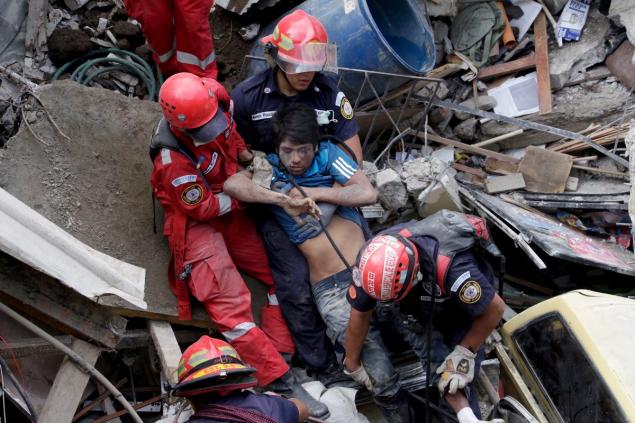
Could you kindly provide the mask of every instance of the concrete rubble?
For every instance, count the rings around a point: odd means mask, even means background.
[[[456,53],[448,36],[465,1],[416,0],[413,4],[428,14],[434,34],[435,68],[421,76],[401,69],[399,77],[376,74],[363,87],[340,68],[341,89],[353,102],[363,151],[363,171],[379,194],[378,203],[360,208],[373,233],[447,209],[482,217],[507,261],[507,272],[497,273],[503,285],[499,292],[509,306],[504,319],[564,292],[585,288],[632,298],[635,269],[633,254],[635,207],[635,121],[635,4],[632,0],[593,1],[579,40],[557,45],[551,20],[557,21],[567,0],[524,1],[537,11],[522,39],[514,22],[483,57]],[[195,307],[191,321],[178,321],[177,303],[164,274],[170,253],[160,230],[163,212],[153,202],[149,179],[148,140],[162,113],[155,101],[161,81],[139,23],[128,17],[120,0],[21,0],[0,12],[0,196],[4,199],[0,211],[0,307],[7,306],[46,329],[54,338],[86,359],[123,392],[123,401],[138,408],[143,421],[174,421],[180,402],[166,394],[174,383],[180,350],[204,334],[219,334],[202,307]],[[101,386],[66,361],[59,351],[0,313],[0,363],[26,379],[0,385],[16,423],[31,421],[29,407],[21,398],[21,385],[28,386],[34,409],[45,416],[65,415],[56,421],[127,421],[121,408]],[[255,0],[217,0],[211,14],[220,80],[228,89],[244,78],[242,62],[267,25],[301,1]],[[506,380],[502,375],[519,357],[509,358],[510,346],[494,331],[477,385],[477,396],[488,418],[501,413]],[[392,354],[403,385],[416,395],[425,388],[425,365],[397,341]],[[350,406],[349,420],[384,423],[368,392],[331,391]],[[253,161],[254,182],[268,189],[273,168],[261,153]],[[246,276],[256,310],[268,299],[263,286]],[[493,89],[534,72],[535,79],[502,93]],[[550,421],[535,399],[523,404],[538,421]],[[506,2],[499,11],[505,24],[523,12]],[[123,68],[108,70],[109,60],[134,61],[144,72]],[[343,20],[363,2],[345,0]],[[522,376],[513,383],[533,395]],[[507,110],[533,108],[534,112],[507,114]],[[81,280],[72,277],[74,267],[81,267]],[[295,369],[307,381],[311,379],[303,369]],[[89,65],[95,56],[106,62]],[[481,28],[465,28],[470,35]],[[371,9],[381,3],[366,2]]]

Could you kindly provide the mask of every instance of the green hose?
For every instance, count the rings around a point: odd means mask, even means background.
[[[155,100],[157,89],[157,83],[154,74],[150,65],[139,56],[131,52],[115,48],[109,48],[92,51],[81,57],[73,60],[65,64],[57,70],[51,79],[56,80],[69,69],[75,67],[71,75],[71,79],[83,85],[85,85],[92,81],[96,76],[113,71],[119,71],[128,73],[139,77],[146,87],[148,91],[148,96],[150,100]],[[113,66],[108,66],[97,71],[87,77],[86,76],[89,69],[98,64],[113,64]],[[127,56],[130,60],[123,59],[118,57],[114,58],[105,57],[110,53]]]

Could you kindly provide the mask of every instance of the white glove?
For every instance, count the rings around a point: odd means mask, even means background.
[[[368,391],[372,391],[373,387],[371,380],[362,363],[359,368],[351,372],[347,371],[345,364],[345,359],[344,361],[344,374],[348,375],[355,381],[361,385],[365,386]]]
[[[441,375],[438,385],[439,391],[443,394],[447,387],[449,394],[455,394],[458,389],[462,389],[473,380],[474,376],[475,359],[476,355],[466,348],[458,344],[454,349],[444,360],[441,366],[437,368],[436,373]]]
[[[491,420],[481,420],[477,418],[471,408],[467,407],[461,409],[457,414],[457,418],[460,423],[504,423],[503,419],[496,418]]]

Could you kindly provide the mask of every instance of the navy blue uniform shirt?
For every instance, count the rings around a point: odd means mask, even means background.
[[[495,289],[493,285],[494,275],[488,263],[483,260],[477,259],[472,252],[468,250],[455,255],[448,270],[444,288],[446,295],[435,294],[434,317],[434,324],[444,336],[448,344],[453,345],[459,343],[469,329],[474,319],[482,314],[490,304],[495,294]],[[425,286],[424,280],[419,282],[402,302],[401,306],[403,313],[415,315],[424,325],[428,323],[430,317],[429,312],[431,308],[431,296]],[[368,311],[374,308],[377,301],[365,293],[361,287],[351,284],[347,296],[349,302],[353,308],[359,311]],[[421,272],[425,273],[430,271],[426,263],[431,261],[423,259],[433,256],[432,251],[436,251],[436,241],[428,237],[413,237],[409,239],[418,247],[421,260]]]
[[[299,411],[295,404],[284,398],[277,396],[262,394],[256,394],[249,391],[244,391],[223,397],[219,397],[214,403],[216,404],[239,407],[243,409],[256,412],[272,418],[279,423],[299,423]],[[206,418],[202,419],[192,419],[186,423],[223,423],[224,421],[213,419]],[[203,405],[202,409],[206,408]]]
[[[289,97],[280,92],[276,82],[275,73],[277,68],[270,68],[251,77],[237,85],[231,92],[231,97],[234,102],[234,118],[239,132],[250,147],[269,154],[274,152],[273,141],[272,117],[283,105],[295,102],[301,103],[315,109],[322,134],[334,136],[345,141],[358,133],[359,127],[355,120],[351,103],[339,89],[335,80],[321,73],[317,73],[308,88],[297,95]]]

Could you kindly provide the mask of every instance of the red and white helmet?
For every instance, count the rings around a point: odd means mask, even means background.
[[[229,96],[224,88],[217,81],[207,78],[203,78],[190,73],[183,72],[173,75],[164,82],[159,93],[159,102],[166,120],[170,123],[172,127],[184,130],[197,142],[203,144],[213,141],[216,137],[227,130],[229,123],[219,103],[229,102]]]
[[[277,24],[272,34],[263,38],[259,41],[268,48],[268,52],[273,56],[278,66],[287,74],[293,74],[307,72],[318,72],[324,70],[333,70],[337,68],[337,50],[335,44],[328,43],[328,38],[326,30],[320,21],[302,10],[296,10],[282,18]]]
[[[419,254],[417,248],[410,240],[399,234],[377,236],[367,243],[358,256],[354,277],[356,283],[370,296],[382,302],[401,301],[419,281]]]

